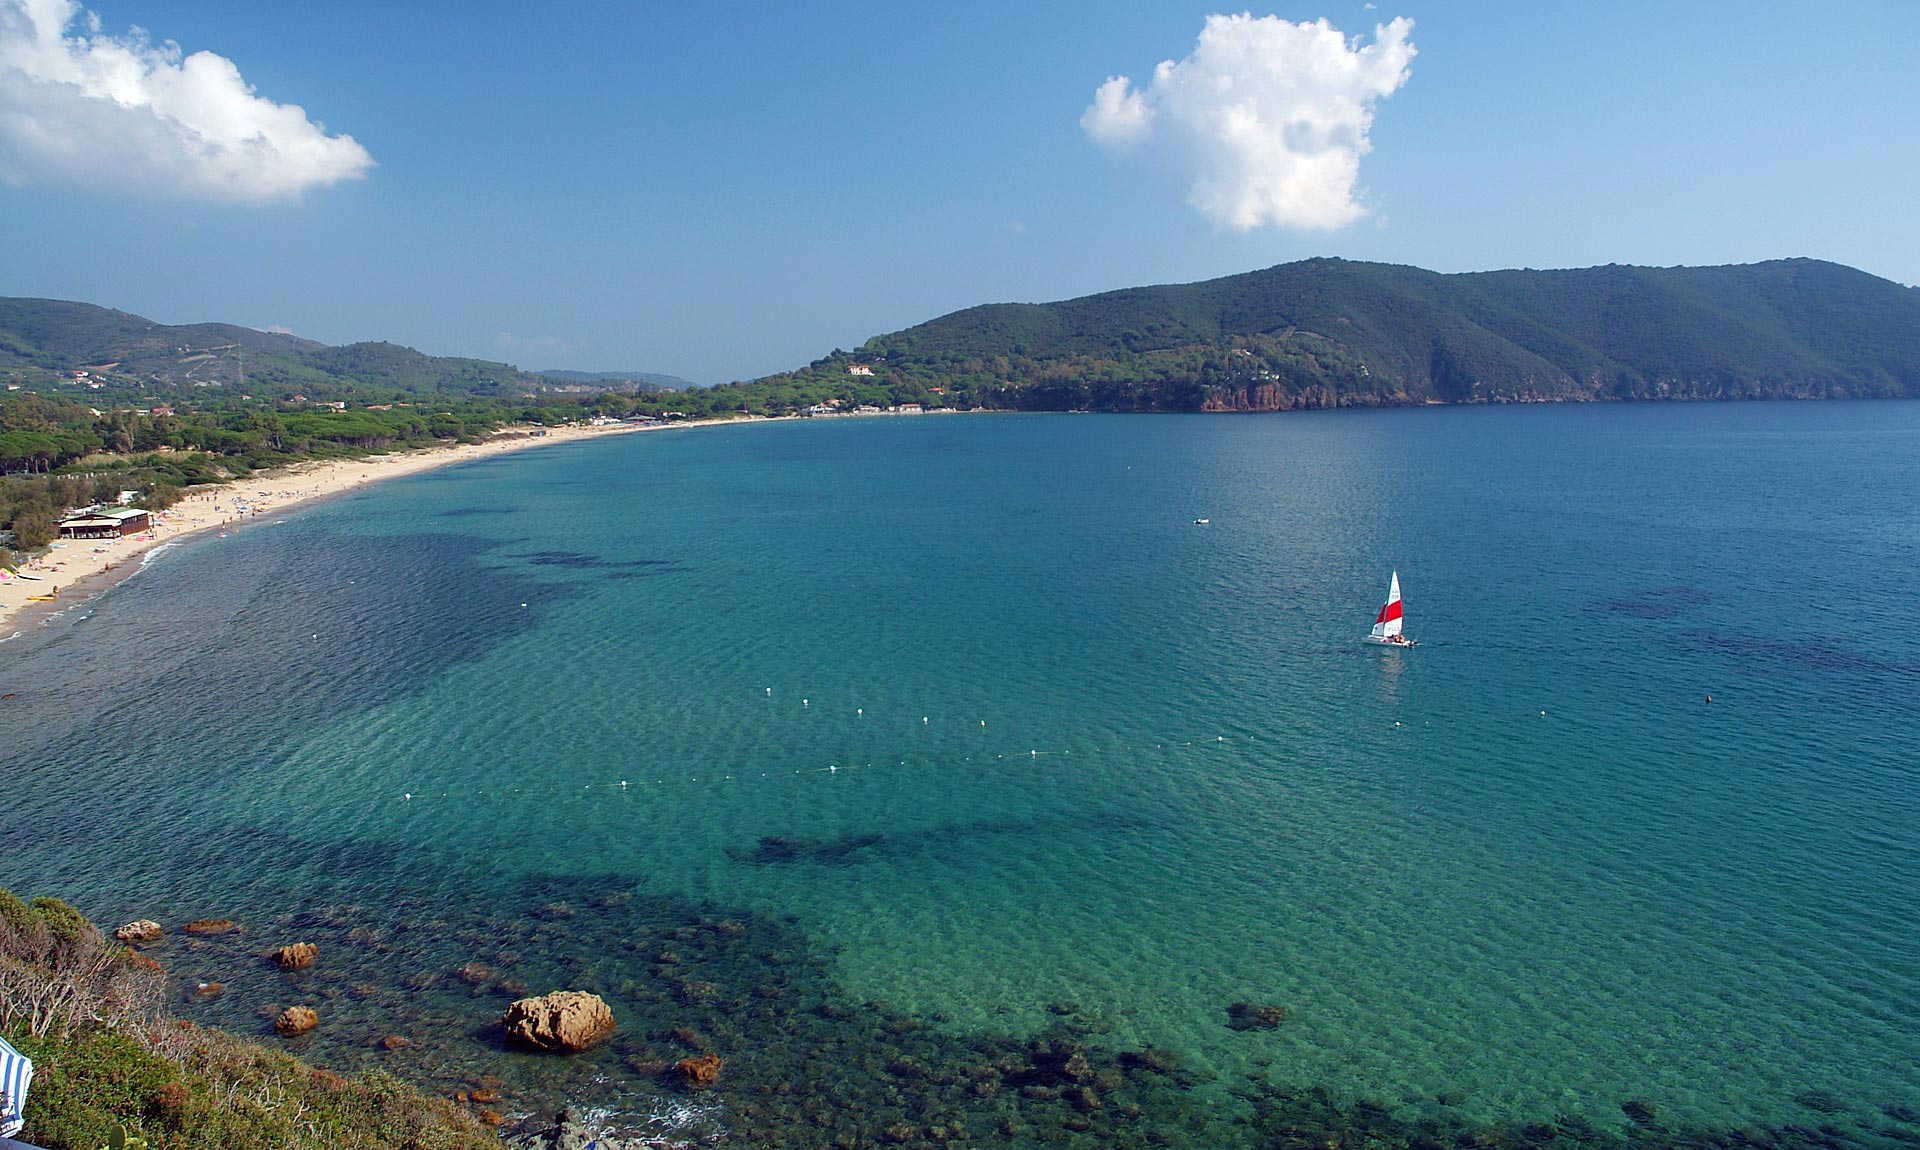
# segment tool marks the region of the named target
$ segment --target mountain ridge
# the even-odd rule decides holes
[[[1739,265],[1659,268],[1615,264],[1579,269],[1438,273],[1411,266],[1316,258],[1194,283],[1128,288],[1055,302],[978,305],[884,335],[769,380],[816,384],[856,366],[873,371],[876,382],[991,406],[1117,410],[1260,410],[1405,403],[1617,399],[1920,396],[1920,291],[1836,263],[1800,258]]]
[[[366,341],[337,345],[225,323],[162,324],[142,316],[86,302],[23,297],[0,297],[0,377],[41,382],[71,378],[84,371],[89,381],[159,392],[206,388],[247,388],[261,393],[308,391],[316,398],[336,398],[358,389],[502,396],[609,390],[594,384],[616,382],[568,373],[533,373],[506,363],[465,357],[435,356],[390,341]],[[675,377],[641,373],[621,376],[617,382],[646,383]]]

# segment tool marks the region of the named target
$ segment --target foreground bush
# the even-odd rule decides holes
[[[83,1037],[30,1038],[22,1034],[15,1045],[36,1064],[27,1125],[19,1137],[50,1150],[99,1150],[115,1125],[146,1139],[152,1150],[222,1150],[251,1147],[291,1150],[499,1150],[498,1136],[449,1102],[424,1094],[379,1071],[351,1078],[310,1067],[283,1053],[221,1032],[179,1025],[155,1042],[99,1030]]]
[[[162,977],[157,964],[110,941],[76,909],[56,899],[22,900],[0,887],[0,1031],[36,1065],[21,1140],[53,1150],[101,1150],[116,1127],[145,1140],[152,1150],[500,1150],[498,1136],[452,1103],[425,1094],[379,1071],[351,1078],[308,1066],[279,1050],[165,1017],[158,1004]]]

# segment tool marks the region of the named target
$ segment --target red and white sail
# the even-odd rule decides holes
[[[1403,627],[1403,613],[1401,593],[1396,569],[1392,576],[1389,594],[1386,602],[1380,610],[1371,631],[1371,637],[1377,640],[1388,640],[1401,635]]]

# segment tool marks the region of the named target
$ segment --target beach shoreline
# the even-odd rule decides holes
[[[516,451],[621,434],[696,426],[719,426],[739,421],[728,420],[681,424],[555,427],[538,436],[525,426],[506,427],[494,437],[476,444],[458,444],[351,459],[307,461],[222,484],[190,488],[178,504],[155,514],[153,529],[111,540],[70,539],[57,541],[49,550],[21,565],[21,570],[36,579],[10,578],[0,582],[0,643],[20,637],[31,628],[89,600],[139,572],[153,553],[201,534],[241,524],[363,488],[369,484]],[[35,601],[29,597],[53,595],[51,601]]]

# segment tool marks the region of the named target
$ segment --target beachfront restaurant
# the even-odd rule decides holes
[[[149,529],[152,525],[150,513],[146,510],[129,508],[102,509],[94,508],[65,519],[59,524],[59,534],[61,538],[84,539],[117,538]]]

